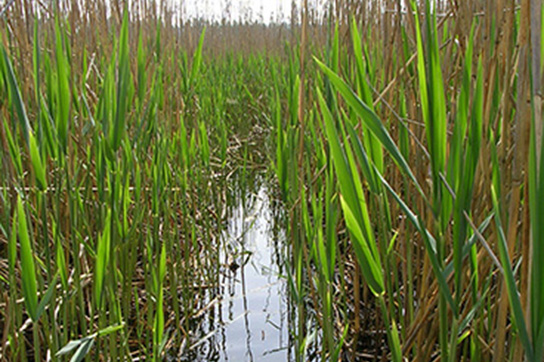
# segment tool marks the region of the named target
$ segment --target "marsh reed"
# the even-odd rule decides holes
[[[251,175],[256,169],[273,179],[288,241],[285,277],[288,285],[294,360],[542,361],[544,357],[543,227],[544,203],[542,143],[542,4],[535,0],[466,1],[336,0],[320,4],[311,0],[293,4],[291,22],[265,25],[254,20],[210,22],[204,16],[186,20],[166,2],[62,1],[52,3],[12,2],[0,17],[0,144],[0,284],[0,355],[7,360],[42,360],[66,355],[108,360],[182,358],[197,338],[202,313],[220,278],[218,236],[223,231],[234,175]]]

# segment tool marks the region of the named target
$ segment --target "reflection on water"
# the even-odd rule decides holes
[[[273,214],[265,185],[261,186],[257,194],[243,195],[236,206],[231,211],[227,227],[222,236],[220,256],[221,263],[218,289],[210,293],[210,306],[203,330],[208,331],[194,339],[189,360],[224,361],[289,361],[291,356],[288,320],[287,281],[281,274],[281,269],[285,234],[275,226]]]

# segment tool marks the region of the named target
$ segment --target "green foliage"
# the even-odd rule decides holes
[[[500,9],[501,19],[495,19],[487,6],[481,14],[443,4],[445,18],[435,1],[412,2],[410,13],[391,10],[353,17],[348,24],[320,23],[310,44],[286,44],[283,57],[235,50],[227,54],[215,55],[216,29],[187,24],[182,31],[157,14],[147,18],[113,6],[102,29],[90,29],[72,12],[66,17],[60,6],[37,16],[29,13],[0,24],[0,144],[4,151],[0,160],[0,244],[6,244],[0,279],[10,292],[0,294],[6,337],[0,353],[10,360],[40,360],[49,354],[74,361],[97,358],[162,360],[192,353],[221,330],[215,311],[224,303],[219,294],[225,283],[224,254],[231,251],[221,242],[236,198],[246,198],[254,178],[265,178],[280,229],[277,249],[288,291],[289,341],[297,361],[309,359],[312,352],[325,362],[358,357],[367,346],[377,358],[396,361],[408,360],[481,361],[507,353],[514,360],[541,361],[544,355],[544,246],[544,156],[537,94],[525,100],[523,69],[523,50],[512,42],[524,40],[522,10]],[[525,130],[518,121],[522,116],[533,121]],[[342,8],[330,10],[343,20]],[[31,325],[32,347],[27,341]]]
[[[37,309],[38,307],[38,291],[36,279],[36,270],[33,251],[27,222],[26,213],[21,198],[18,196],[17,203],[18,236],[20,245],[20,259],[22,278],[22,286],[24,299],[26,308],[29,315],[33,321],[37,321],[38,317]]]

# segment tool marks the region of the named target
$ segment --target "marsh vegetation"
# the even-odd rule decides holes
[[[185,19],[168,1],[2,1],[0,9],[0,360],[84,360],[423,361],[542,361],[544,357],[544,170],[542,154],[542,2],[523,0],[481,1],[397,0],[294,2],[289,23],[265,23],[250,19],[211,21],[203,17]]]

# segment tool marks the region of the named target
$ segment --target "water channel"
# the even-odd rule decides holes
[[[230,211],[227,225],[222,235],[220,257],[221,261],[219,291],[220,295],[213,298],[214,307],[208,310],[212,315],[204,329],[205,333],[189,348],[191,352],[188,360],[215,361],[290,361],[293,353],[290,342],[287,279],[282,272],[285,246],[285,232],[276,225],[268,189],[266,185],[262,184],[257,187],[255,193],[240,195],[238,202]]]

